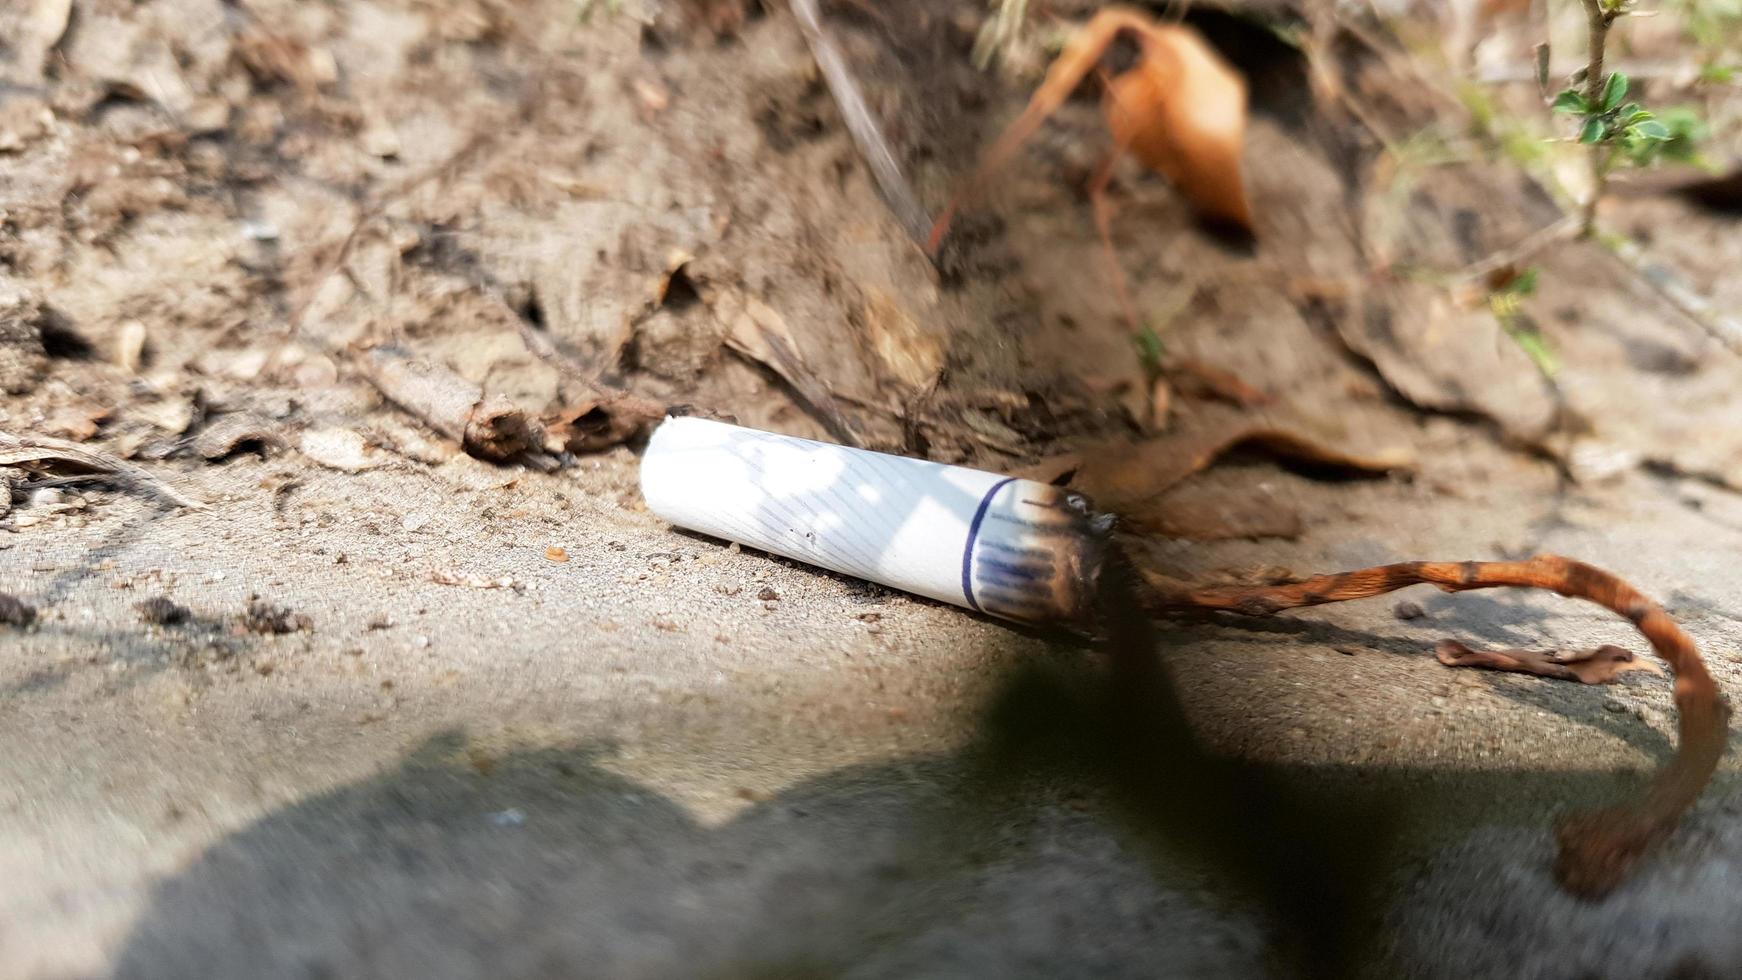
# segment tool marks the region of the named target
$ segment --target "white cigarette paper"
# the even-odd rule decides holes
[[[1054,486],[977,470],[789,437],[697,418],[668,418],[655,430],[641,465],[641,489],[651,511],[672,524],[859,578],[997,616],[1032,622],[1088,620],[1109,523],[1092,515],[1082,498]]]

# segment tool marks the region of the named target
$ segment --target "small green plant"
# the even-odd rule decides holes
[[[577,23],[584,25],[589,24],[595,12],[602,7],[608,16],[615,16],[621,12],[623,0],[577,0],[576,5]]]
[[[1572,78],[1573,86],[1561,91],[1552,102],[1553,110],[1575,116],[1578,122],[1577,141],[1589,147],[1592,186],[1581,215],[1580,233],[1587,236],[1593,231],[1596,206],[1603,193],[1609,171],[1619,160],[1644,167],[1664,156],[1690,158],[1698,133],[1697,118],[1676,116],[1677,129],[1635,102],[1628,102],[1629,80],[1622,72],[1603,73],[1607,35],[1616,21],[1631,12],[1637,0],[1580,0],[1588,13],[1588,65]]]
[[[1584,144],[1603,144],[1622,151],[1633,162],[1640,165],[1650,164],[1664,150],[1672,135],[1670,129],[1652,113],[1635,103],[1622,103],[1630,86],[1627,76],[1619,72],[1609,74],[1601,91],[1601,101],[1594,104],[1582,93],[1570,88],[1559,93],[1553,104],[1554,111],[1577,115],[1581,121],[1577,140]]]
[[[1146,379],[1151,384],[1162,374],[1165,351],[1162,340],[1153,328],[1146,324],[1133,335],[1133,341],[1139,361],[1144,371]]]
[[[1545,378],[1553,379],[1559,368],[1558,359],[1552,347],[1523,307],[1522,299],[1535,291],[1538,278],[1537,267],[1530,267],[1489,293],[1488,301],[1489,308],[1504,332],[1528,357]]]

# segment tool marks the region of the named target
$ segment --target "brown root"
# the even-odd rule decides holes
[[[1680,738],[1676,753],[1654,778],[1642,798],[1601,811],[1570,815],[1557,826],[1559,852],[1554,871],[1564,888],[1583,897],[1600,897],[1622,882],[1649,847],[1672,831],[1708,784],[1726,747],[1729,707],[1705,667],[1691,638],[1659,607],[1616,576],[1587,564],[1559,556],[1543,555],[1521,561],[1483,562],[1408,562],[1320,576],[1273,586],[1226,586],[1195,588],[1147,575],[1153,608],[1219,610],[1251,615],[1268,615],[1287,609],[1377,596],[1416,584],[1433,584],[1448,592],[1500,587],[1540,588],[1598,604],[1633,622],[1674,674],[1674,695],[1679,714]]]

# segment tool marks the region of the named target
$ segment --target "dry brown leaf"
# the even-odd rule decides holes
[[[1339,469],[1376,473],[1413,469],[1415,453],[1407,447],[1358,448],[1337,444],[1302,420],[1279,411],[1237,414],[1211,413],[1165,436],[1139,443],[1105,447],[1073,456],[1057,458],[1032,467],[1030,472],[1052,471],[1052,483],[1075,468],[1070,485],[1088,495],[1101,508],[1121,514],[1134,512],[1190,475],[1209,467],[1232,448],[1246,446],[1260,448],[1281,457]]]
[[[1556,398],[1527,354],[1506,336],[1495,316],[1486,309],[1462,310],[1442,287],[1421,283],[1399,283],[1355,297],[1345,315],[1335,318],[1338,335],[1355,353],[1371,361],[1385,382],[1411,403],[1432,411],[1477,413],[1494,420],[1508,435],[1526,444],[1536,444],[1552,429],[1557,413]]]
[[[200,411],[194,399],[171,396],[156,402],[142,403],[129,406],[126,411],[127,416],[147,423],[172,435],[179,435],[187,431],[193,424]]]
[[[1244,408],[1261,406],[1274,400],[1270,395],[1248,383],[1231,371],[1190,358],[1183,358],[1167,365],[1167,372],[1185,393],[1217,399]]]
[[[1594,649],[1538,651],[1517,649],[1478,651],[1449,638],[1436,645],[1436,658],[1444,665],[1457,667],[1464,666],[1519,673],[1591,684],[1614,683],[1620,673],[1638,670],[1662,676],[1664,671],[1655,663],[1637,658],[1633,653],[1619,646],[1605,645]]]
[[[1117,151],[1129,151],[1147,166],[1168,178],[1202,215],[1252,231],[1252,220],[1241,177],[1241,158],[1247,114],[1246,82],[1190,27],[1157,23],[1141,10],[1116,5],[1099,11],[1071,40],[1053,64],[1022,115],[1008,127],[984,157],[974,175],[941,216],[928,239],[928,249],[935,253],[963,195],[979,189],[994,170],[1003,165],[1096,67],[1105,51],[1124,33],[1139,45],[1138,63],[1109,80],[1103,102],[1103,112]]]

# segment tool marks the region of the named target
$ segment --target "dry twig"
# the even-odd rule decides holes
[[[806,41],[860,154],[870,169],[880,192],[902,226],[916,243],[924,243],[932,223],[904,175],[894,153],[869,107],[843,56],[823,27],[815,0],[789,0]]]
[[[1416,584],[1432,584],[1448,592],[1500,587],[1538,588],[1596,603],[1632,621],[1674,673],[1674,694],[1679,713],[1680,739],[1676,753],[1657,774],[1642,799],[1605,810],[1568,816],[1556,828],[1560,851],[1554,871],[1566,889],[1584,897],[1601,897],[1621,882],[1649,847],[1672,831],[1709,782],[1726,747],[1729,708],[1701,660],[1693,640],[1659,607],[1614,575],[1587,564],[1559,556],[1545,555],[1521,561],[1489,562],[1408,562],[1319,576],[1281,585],[1194,588],[1147,573],[1151,606],[1166,610],[1221,610],[1250,615],[1270,615],[1281,610],[1377,596]]]
[[[359,361],[368,379],[389,399],[442,434],[459,441],[470,454],[488,459],[505,460],[544,448],[542,427],[501,394],[486,394],[478,387],[448,369],[394,347],[378,347],[367,352]]]

